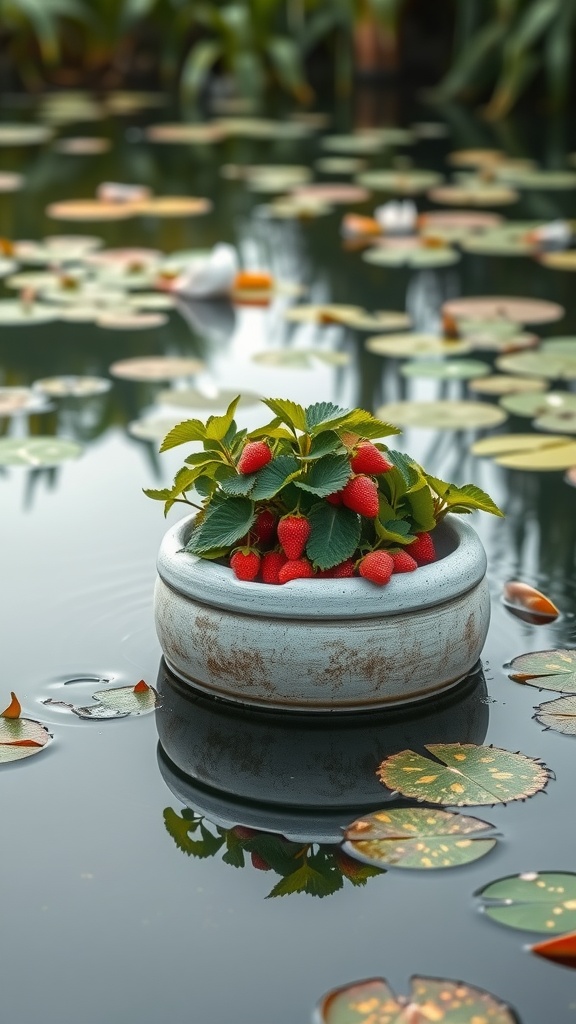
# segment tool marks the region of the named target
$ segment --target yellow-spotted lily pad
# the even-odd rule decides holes
[[[379,811],[360,818],[346,829],[344,849],[349,855],[376,867],[380,866],[430,870],[459,866],[475,861],[492,850],[497,840],[493,837],[486,837],[485,833],[494,829],[492,825],[480,819],[440,810],[409,807]]]
[[[442,356],[463,355],[471,351],[471,347],[466,341],[458,340],[447,340],[433,335],[407,332],[403,334],[391,334],[369,338],[366,342],[366,348],[374,354],[396,358],[405,358],[429,356]]]
[[[500,879],[485,886],[475,894],[481,902],[482,911],[490,919],[513,929],[543,933],[559,934],[576,928],[576,874],[569,872],[527,872],[522,874]]]
[[[497,426],[504,422],[507,417],[505,412],[493,405],[485,402],[467,401],[459,401],[446,399],[435,401],[404,401],[389,403],[380,407],[377,412],[378,417],[403,427],[415,427],[442,430],[466,430],[482,429]]]
[[[399,371],[405,376],[447,380],[452,379],[463,380],[475,378],[487,375],[490,371],[489,365],[478,360],[458,359],[446,360],[420,359],[403,364]]]
[[[501,435],[476,442],[471,449],[472,454],[481,457],[493,457],[496,464],[507,468],[540,472],[564,470],[576,466],[576,442],[568,435],[545,435],[535,434],[519,434]]]
[[[576,694],[576,651],[559,649],[533,652],[515,657],[506,667],[509,677],[517,682],[530,685],[540,689],[551,690],[571,694]]]
[[[382,762],[377,771],[380,781],[390,790],[409,798],[451,806],[491,805],[524,799],[545,789],[550,776],[549,769],[539,761],[522,754],[492,747],[453,743],[425,745],[432,759],[410,750],[406,750],[389,757]]]
[[[474,393],[499,396],[504,396],[535,392],[544,392],[549,385],[548,381],[541,379],[500,374],[477,379],[471,380],[468,385],[470,391]]]

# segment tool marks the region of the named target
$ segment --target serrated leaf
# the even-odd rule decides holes
[[[378,419],[365,410],[355,409],[331,422],[329,427],[336,428],[340,431],[348,431],[353,432],[365,439],[376,439],[401,433],[400,429],[389,423]]]
[[[480,899],[484,914],[493,920],[514,929],[556,934],[576,928],[576,874],[569,872],[529,872],[519,875],[509,876],[488,884],[475,894]]]
[[[179,815],[171,808],[166,808],[163,813],[165,827],[179,849],[188,855],[203,859],[213,856],[221,847],[225,843],[223,838],[214,836],[200,823],[202,839],[194,840],[190,838],[191,825],[190,821]]]
[[[275,417],[271,422],[261,427],[249,432],[246,437],[250,440],[257,440],[263,438],[270,438],[287,440],[294,443],[294,435],[281,425],[282,421],[279,417]]]
[[[185,550],[189,553],[201,555],[213,548],[229,548],[247,534],[254,521],[255,515],[253,502],[245,497],[227,497],[224,501],[219,501],[216,505],[212,504],[201,524],[194,530]]]
[[[253,501],[259,501],[272,498],[277,494],[292,480],[298,475],[301,469],[300,464],[294,456],[281,455],[274,458],[262,469],[256,475],[256,480],[252,492]]]
[[[406,494],[403,502],[403,506],[408,505],[414,525],[417,529],[417,532],[427,532],[433,530],[436,524],[436,517],[434,511],[434,501],[429,487],[426,480],[422,480],[420,484],[410,489]]]
[[[155,488],[144,488],[143,493],[147,496],[155,500],[160,500],[164,501],[168,500],[171,496],[171,489],[169,488],[153,489]]]
[[[223,456],[219,451],[211,450],[205,450],[205,451],[194,453],[184,459],[185,463],[190,466],[205,466],[213,463],[216,465],[225,465]]]
[[[457,505],[460,509],[481,510],[503,518],[504,514],[493,501],[488,494],[478,487],[472,484],[468,484],[460,487],[445,482],[437,478],[427,475],[425,476],[434,492],[441,497],[446,506],[442,514],[453,510]]]
[[[552,729],[565,735],[576,735],[576,695],[569,695],[542,703],[536,708],[534,718],[547,729]]]
[[[300,863],[302,852],[302,844],[291,842],[273,834],[267,833],[258,833],[257,835],[242,841],[243,848],[250,852],[257,852],[269,865],[274,871],[284,876],[292,873]]]
[[[295,481],[296,486],[320,497],[324,497],[340,490],[344,487],[351,474],[350,462],[348,456],[327,455],[312,464],[311,468],[304,478]]]
[[[305,429],[311,433],[318,432],[317,428],[326,424],[330,424],[325,429],[330,429],[334,427],[335,421],[344,418],[350,414],[350,410],[344,408],[336,405],[330,402],[320,402],[309,406],[305,411]]]
[[[307,428],[306,421],[306,415],[303,407],[296,403],[286,399],[264,399],[263,401],[281,421],[294,429],[305,432]]]
[[[205,437],[211,440],[223,441],[225,438],[234,420],[234,414],[241,397],[239,394],[230,404],[225,414],[218,416],[211,416],[207,421],[205,431]]]
[[[304,892],[321,898],[330,895],[342,887],[342,877],[336,872],[332,875],[328,876],[314,869],[309,863],[305,862],[300,868],[290,874],[283,877],[272,889],[266,898],[272,898],[300,892]]]
[[[311,531],[306,547],[306,551],[310,560],[321,569],[328,569],[343,562],[354,554],[360,540],[361,524],[359,516],[351,510],[343,506],[334,506],[327,502],[320,502],[312,507],[308,515]]]
[[[488,853],[496,844],[496,838],[477,837],[477,833],[485,833],[494,827],[481,819],[441,810],[405,807],[388,809],[363,816],[346,829],[346,843],[343,849],[352,857],[357,857],[363,863],[413,869],[431,870],[461,866],[476,860]]]
[[[336,866],[343,876],[347,879],[355,886],[365,886],[368,879],[386,873],[386,869],[382,867],[377,867],[362,863],[346,854],[343,850],[339,848],[334,853],[334,859]]]
[[[452,744],[431,744],[424,747],[436,761],[410,750],[405,750],[386,759],[378,768],[377,775],[385,786],[407,797],[450,806],[489,805],[527,798],[544,789],[550,776],[547,768],[539,762],[522,754],[491,747],[456,743]]]
[[[235,474],[225,479],[221,483],[221,487],[224,492],[231,495],[238,495],[245,496],[250,494],[257,476],[256,472],[249,474]]]
[[[418,484],[420,476],[419,469],[408,456],[401,452],[391,449],[386,452],[386,457],[395,467],[401,475],[405,483],[407,489],[411,488]]]
[[[531,685],[540,689],[554,690],[565,693],[576,693],[576,650],[548,650],[533,652],[518,656],[507,667],[508,673],[514,681]]]
[[[310,449],[307,455],[303,457],[305,461],[314,461],[319,459],[328,454],[346,454],[346,449],[339,436],[336,432],[327,430],[319,434],[312,438]]]
[[[416,539],[415,534],[412,533],[410,523],[406,520],[393,519],[383,523],[379,517],[374,520],[374,524],[377,536],[382,540],[390,541],[394,543],[403,545],[412,543]]]
[[[160,447],[161,453],[179,445],[196,441],[204,441],[206,437],[206,429],[204,424],[198,419],[188,419],[176,425],[167,433]]]

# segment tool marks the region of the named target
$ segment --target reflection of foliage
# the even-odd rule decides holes
[[[301,892],[320,897],[330,895],[341,889],[346,878],[355,886],[364,886],[369,877],[382,874],[383,870],[361,864],[348,857],[339,846],[324,844],[292,842],[277,834],[261,832],[239,825],[226,829],[207,823],[204,817],[187,808],[179,814],[170,807],[164,810],[165,827],[179,849],[188,855],[201,859],[210,858],[223,849],[222,861],[238,869],[247,866],[247,854],[253,867],[262,870],[270,870],[281,877],[269,893],[267,898]]]

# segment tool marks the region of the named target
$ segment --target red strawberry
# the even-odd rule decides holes
[[[333,578],[346,578],[354,576],[355,567],[355,563],[353,559],[347,559],[330,570]]]
[[[375,518],[378,514],[379,509],[378,496],[378,490],[376,484],[370,477],[363,475],[358,475],[352,477],[341,492],[343,504],[350,509],[367,518]]]
[[[418,533],[416,540],[406,547],[406,551],[417,561],[418,565],[423,565],[431,563],[436,560],[436,554],[433,541],[431,535],[426,532]]]
[[[259,572],[261,559],[259,554],[255,551],[248,549],[235,551],[230,558],[230,565],[236,576],[239,580],[246,581],[251,581],[255,580]]]
[[[272,457],[272,453],[267,443],[263,441],[250,442],[244,447],[237,466],[238,472],[242,474],[248,474],[258,471],[271,461]]]
[[[269,509],[263,509],[257,516],[251,531],[255,538],[256,543],[259,548],[265,547],[269,545],[275,537],[277,522],[277,518]]]
[[[385,458],[383,454],[375,445],[368,441],[364,441],[358,444],[354,455],[351,460],[351,464],[352,470],[356,473],[365,473],[371,475],[377,475],[388,471],[393,468],[391,463]]]
[[[263,871],[267,871],[271,870],[271,867],[257,851],[251,851],[251,860],[253,867],[259,870]]]
[[[342,493],[343,492],[339,491],[327,496],[325,500],[331,504],[337,506],[342,504]]]
[[[261,573],[263,582],[269,584],[279,584],[279,571],[285,565],[287,561],[286,555],[282,552],[278,551],[272,551],[264,554],[262,558],[261,567]]]
[[[289,560],[298,560],[303,553],[311,530],[310,524],[305,517],[295,514],[289,514],[280,519],[277,530],[280,542]]]
[[[306,558],[287,561],[280,570],[278,576],[280,585],[295,579],[311,578],[315,575],[311,564]]]
[[[394,563],[394,573],[404,573],[413,571],[418,568],[418,564],[414,558],[405,550],[389,553]]]
[[[384,585],[388,583],[394,570],[394,563],[390,555],[386,551],[377,550],[368,553],[361,561],[359,567],[359,572],[362,577],[378,585]]]

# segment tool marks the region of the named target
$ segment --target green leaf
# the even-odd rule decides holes
[[[296,477],[301,469],[299,462],[293,456],[281,455],[273,459],[262,469],[256,475],[256,480],[252,492],[252,496],[255,501],[270,499],[280,492],[284,486]]]
[[[245,866],[245,862],[243,840],[236,835],[233,829],[226,829],[224,835],[227,848],[221,859],[235,868],[241,868]]]
[[[317,432],[316,428],[325,424],[330,424],[329,429],[334,426],[334,421],[349,415],[350,411],[334,404],[329,402],[320,402],[309,406],[305,411],[305,429],[312,433]]]
[[[304,432],[307,430],[305,410],[302,406],[289,400],[283,399],[264,399],[263,401],[280,420],[295,430],[299,430]]]
[[[547,729],[551,729],[566,735],[576,735],[576,696],[569,695],[542,704],[535,708],[534,718]]]
[[[249,495],[257,478],[257,473],[249,474],[236,474],[226,478],[221,483],[221,487],[224,492],[231,495]]]
[[[202,473],[202,475],[198,476],[194,485],[195,489],[202,498],[211,498],[215,492],[218,486],[218,482],[214,478]]]
[[[360,538],[361,524],[359,516],[351,510],[343,506],[334,506],[327,502],[321,502],[314,505],[308,515],[311,530],[306,549],[309,559],[321,569],[329,569],[351,557],[356,550]]]
[[[230,404],[225,414],[218,416],[211,416],[207,421],[205,430],[207,438],[211,440],[223,441],[227,434],[234,420],[234,416],[236,409],[242,395],[238,395]]]
[[[491,919],[514,929],[544,933],[558,934],[576,929],[576,874],[571,872],[530,872],[525,874],[505,877],[489,884],[474,894],[480,899],[484,914]]]
[[[534,652],[516,657],[507,667],[508,673],[514,681],[528,684],[537,688],[567,693],[576,693],[576,650],[548,650]]]
[[[348,456],[327,455],[312,464],[311,468],[306,477],[295,481],[296,486],[320,497],[324,497],[342,489],[348,480],[351,474],[350,462]]]
[[[343,876],[351,882],[355,886],[365,886],[368,879],[386,873],[386,869],[361,863],[349,856],[340,848],[334,852],[334,859],[336,866]]]
[[[406,493],[403,504],[408,506],[414,525],[418,532],[427,532],[433,530],[436,524],[436,518],[434,510],[434,501],[429,487],[427,482],[424,478],[420,483],[412,488]]]
[[[283,877],[272,889],[267,898],[283,896],[293,893],[304,892],[321,898],[332,894],[342,887],[342,877],[336,872],[332,875],[326,875],[312,867],[308,862],[304,862],[301,867],[292,873]]]
[[[347,454],[347,450],[336,432],[327,430],[313,437],[309,452],[303,459],[308,462],[317,460],[328,454]]]
[[[164,452],[176,446],[194,441],[203,441],[206,437],[206,429],[204,424],[199,419],[188,419],[178,424],[170,430],[164,439],[160,447],[160,452]]]
[[[201,840],[192,840],[188,832],[197,830],[198,822],[192,822],[183,816],[178,815],[172,808],[165,808],[163,815],[166,829],[173,839],[179,849],[188,855],[203,859],[213,856],[221,847],[224,842],[223,838],[213,836],[206,828],[202,822],[199,823],[202,836]]]
[[[397,544],[404,545],[412,543],[417,538],[411,531],[410,523],[407,520],[393,519],[383,523],[379,517],[375,519],[374,523],[377,536],[382,540],[390,541]]]
[[[180,86],[181,92],[185,99],[195,100],[202,89],[212,67],[222,55],[222,49],[221,44],[213,40],[204,40],[197,43],[188,54],[184,63],[180,76]]]
[[[211,505],[205,517],[199,526],[193,532],[185,549],[189,553],[200,555],[214,548],[229,548],[248,533],[255,519],[254,503],[246,497],[229,497],[215,505]]]
[[[171,489],[169,488],[156,489],[152,488],[143,488],[143,493],[147,496],[155,500],[160,500],[165,501],[171,497]]]
[[[376,866],[383,865],[411,869],[421,869],[430,870],[460,866],[476,860],[488,853],[496,844],[496,838],[477,838],[475,833],[484,833],[493,829],[492,825],[480,819],[440,810],[405,807],[388,809],[367,815],[356,821],[346,829],[345,852],[364,863]]]
[[[420,473],[417,466],[408,456],[401,452],[390,449],[386,453],[386,457],[395,467],[399,471],[406,486],[405,491],[417,485],[420,478]]]
[[[425,747],[435,760],[407,749],[384,760],[377,771],[380,781],[391,790],[410,798],[452,806],[489,805],[527,798],[544,789],[550,776],[547,768],[538,761],[521,754],[486,746],[453,743],[449,744],[432,744]]]
[[[365,439],[377,439],[387,436],[401,433],[400,429],[389,423],[378,419],[365,410],[357,409],[336,418],[328,424],[331,428],[353,433]]]
[[[501,517],[505,515],[492,500],[488,494],[475,485],[470,484],[458,487],[426,474],[426,478],[433,491],[441,498],[445,504],[442,514],[451,511],[467,511],[480,510]]]
[[[292,873],[301,862],[303,853],[302,843],[294,843],[274,834],[260,833],[255,836],[242,841],[244,849],[250,852],[257,852],[269,865],[276,872],[284,876]]]
[[[194,466],[204,466],[210,463],[223,464],[223,456],[220,451],[210,450],[190,454],[184,461],[187,465]]]
[[[270,423],[262,427],[249,432],[247,435],[248,440],[256,440],[264,438],[284,439],[294,443],[295,439],[293,434],[289,432],[286,428],[281,426],[281,421],[280,417],[275,417]]]

